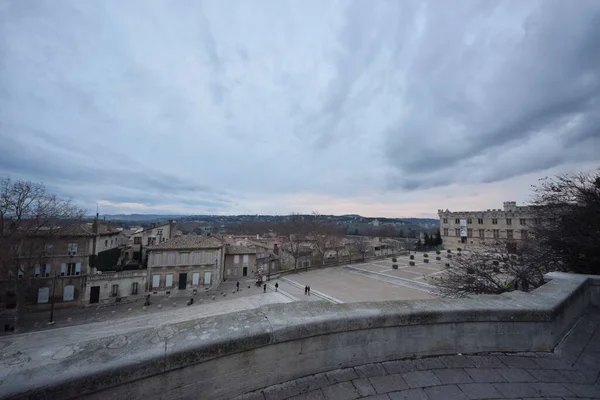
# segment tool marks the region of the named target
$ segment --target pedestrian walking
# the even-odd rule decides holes
[[[307,287],[308,294],[310,297],[310,286]]]
[[[239,292],[239,280],[236,284],[237,291]]]
[[[275,285],[276,293],[278,290],[278,282],[276,282]]]
[[[263,293],[266,293],[266,289],[267,287],[266,282],[263,286]]]
[[[308,293],[308,286],[305,286],[305,295],[309,294]]]

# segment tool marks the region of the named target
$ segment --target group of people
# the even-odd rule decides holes
[[[310,286],[305,286],[305,295],[309,295],[310,297]]]
[[[263,293],[266,293],[267,286],[268,285],[264,284],[263,289]],[[277,293],[278,289],[278,285],[279,286],[277,282],[276,282],[274,286],[275,286],[275,290]]]

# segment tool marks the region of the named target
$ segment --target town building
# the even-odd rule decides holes
[[[147,247],[159,244],[176,236],[176,231],[175,227],[176,221],[171,220],[167,223],[159,224],[153,223],[147,228],[138,228],[128,233],[129,235],[126,248],[123,255],[122,264],[140,264],[144,265],[146,262],[146,251]]]
[[[527,239],[530,235],[529,230],[532,226],[540,222],[536,217],[531,206],[517,206],[515,201],[505,201],[502,209],[490,209],[483,211],[462,211],[452,212],[448,210],[438,210],[440,221],[440,231],[445,249],[452,249],[461,248],[465,249],[503,242],[507,242],[518,246],[519,241]]]
[[[27,280],[26,304],[28,309],[43,309],[49,307],[53,297],[56,307],[78,306],[86,304],[89,297],[85,297],[87,280],[89,276],[95,274],[97,268],[116,264],[120,254],[118,237],[122,231],[97,221],[90,223],[83,223],[72,225],[65,229],[59,228],[50,236],[41,235],[35,238],[25,238],[20,245],[17,255],[19,265],[32,264],[33,268],[19,268],[19,274],[18,278]],[[1,292],[0,304],[8,308],[12,307],[16,300],[9,278],[1,283],[5,287]],[[25,252],[33,242],[42,243],[41,251],[33,255]]]
[[[223,275],[225,280],[231,280],[254,275],[257,270],[256,265],[256,261],[257,251],[256,247],[250,246],[242,246],[226,245],[225,248],[224,271]]]
[[[150,292],[195,289],[202,287],[217,287],[222,280],[225,251],[223,243],[218,239],[207,236],[186,235],[167,240],[147,248],[148,254],[148,283]]]
[[[141,298],[145,295],[148,286],[147,282],[148,274],[146,270],[135,270],[131,271],[107,271],[109,272],[98,271],[96,274],[87,276],[87,281],[85,299],[88,299],[88,304],[120,302],[130,301]]]

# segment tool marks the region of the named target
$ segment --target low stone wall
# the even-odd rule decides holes
[[[28,354],[24,348],[20,357],[28,357],[32,360],[13,369],[0,387],[0,397],[16,398],[157,399],[195,398],[226,399],[274,384],[333,369],[408,357],[463,353],[541,351],[551,351],[590,304],[600,305],[600,278],[553,273],[548,275],[548,283],[530,293],[512,292],[497,296],[479,296],[469,299],[445,299],[347,304],[332,304],[324,302],[301,302],[272,305],[255,310],[200,319],[108,337],[78,344],[60,357],[43,354]]]

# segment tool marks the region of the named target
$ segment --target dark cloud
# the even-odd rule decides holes
[[[90,207],[100,202],[117,210],[195,210],[217,212],[286,212],[300,206],[313,210],[334,199],[345,204],[369,204],[382,198],[391,203],[416,199],[406,191],[420,193],[451,185],[476,185],[508,180],[533,172],[565,167],[575,162],[600,161],[600,5],[597,1],[417,1],[306,1],[299,3],[263,0],[228,3],[182,0],[175,2],[126,1],[86,2],[64,0],[57,2],[2,1],[0,15],[0,174],[41,181]]]

